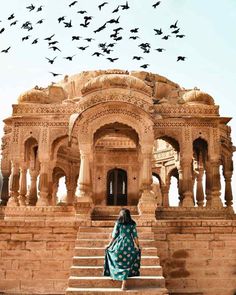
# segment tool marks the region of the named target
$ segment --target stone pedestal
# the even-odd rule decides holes
[[[157,219],[156,218],[155,214],[157,206],[154,193],[152,191],[148,190],[144,190],[139,201],[138,206],[138,210],[140,217],[140,219],[153,220]]]

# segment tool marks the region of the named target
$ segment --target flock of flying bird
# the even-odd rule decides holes
[[[90,36],[86,38],[78,35],[71,35],[71,41],[76,41],[83,40],[87,42],[86,46],[76,46],[80,51],[84,51],[90,47],[90,43],[96,41],[95,36],[112,24],[116,25],[117,27],[113,29],[112,34],[109,35],[109,42],[99,43],[97,44],[98,50],[93,52],[92,56],[98,57],[103,56],[112,63],[116,62],[120,57],[110,57],[110,55],[114,50],[115,46],[124,38],[121,34],[124,29],[123,27],[119,26],[122,11],[130,9],[128,1],[117,6],[112,12],[114,18],[107,20],[104,24],[93,31],[93,37]],[[181,39],[186,36],[179,31],[178,20],[173,24],[171,24],[169,28],[170,30],[169,34],[164,34],[162,28],[154,28],[153,30],[156,35],[163,40],[169,40],[169,38],[173,37]],[[61,52],[59,41],[55,40],[55,33],[43,39],[48,42],[48,49],[53,52]],[[92,21],[94,17],[89,15],[86,10],[78,10],[77,13],[83,17],[83,22],[79,25],[84,29],[88,27]],[[30,20],[26,21],[21,25],[21,29],[29,32],[35,29],[35,25],[40,25],[44,23],[45,19],[41,18],[34,24]],[[64,26],[66,28],[73,28],[72,19],[67,20],[67,16],[59,16],[57,19],[57,23]],[[129,30],[129,40],[135,40],[140,39],[139,32],[140,34],[140,28],[136,27]],[[31,4],[25,8],[30,12],[41,13],[44,9],[44,5],[39,6]],[[150,53],[152,47],[150,43],[145,43],[143,42],[137,45],[144,54]],[[10,27],[15,26],[19,22],[16,18],[15,13],[13,13],[5,20],[8,22]],[[53,65],[58,56],[54,56],[53,58],[45,57],[49,64]],[[28,32],[26,35],[22,36],[21,41],[24,42],[31,39]],[[104,6],[108,5],[108,2],[104,2],[98,5],[98,11],[103,10]],[[139,61],[145,58],[141,55],[134,55],[132,59]],[[68,56],[64,56],[63,58],[71,62],[76,55],[76,54]],[[76,7],[79,1],[74,1],[68,4],[69,8]],[[0,21],[0,36],[5,33],[6,27],[1,26],[1,19]],[[9,53],[12,46],[8,46],[7,48],[0,50],[1,53]],[[35,38],[30,41],[33,46],[39,42],[39,38]],[[156,9],[162,2],[158,1],[152,5],[153,9]],[[184,56],[178,56],[176,61],[183,61],[187,58]],[[164,48],[154,48],[157,52],[161,53],[167,49]],[[148,68],[149,64],[145,63],[139,66],[144,69]],[[62,74],[60,74],[49,71],[54,77]]]

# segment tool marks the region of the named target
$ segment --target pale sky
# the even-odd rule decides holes
[[[232,140],[236,146],[236,111],[234,95],[234,91],[236,84],[236,41],[235,37],[236,19],[236,0],[162,0],[160,4],[155,10],[152,6],[157,0],[128,0],[130,9],[112,13],[117,6],[125,4],[126,0],[107,0],[108,4],[99,11],[97,6],[104,1],[92,0],[80,0],[70,9],[69,5],[74,0],[10,0],[3,3],[0,12],[0,30],[6,28],[0,35],[0,51],[11,46],[8,53],[0,53],[0,98],[1,102],[0,115],[0,121],[11,115],[11,105],[15,103],[19,94],[37,85],[43,87],[59,80],[65,75],[78,73],[84,70],[94,70],[112,68],[132,70],[141,70],[140,65],[145,63],[150,64],[147,70],[164,76],[186,88],[197,87],[213,96],[216,104],[220,106],[220,115],[233,118],[229,124],[232,128]],[[111,54],[106,56],[97,58],[91,56],[95,51],[99,51],[98,43],[105,42],[109,43],[114,42],[109,37],[113,30],[120,26],[125,29],[119,33],[124,38],[116,44]],[[52,41],[57,40],[61,52],[53,52],[48,46],[44,38],[51,36],[55,34]],[[92,32],[109,20],[120,16],[120,24],[108,24],[106,29],[96,34]],[[169,27],[177,21],[180,28],[179,34],[183,34],[187,36],[181,39],[174,37]],[[72,21],[73,28],[65,28],[63,23],[58,24],[57,18],[61,16],[66,16],[65,21]],[[143,52],[137,45],[143,42],[151,43],[151,50],[149,54]],[[85,15],[93,16],[92,20],[87,29],[80,26]],[[21,29],[22,24],[29,20],[33,26],[33,30],[29,31]],[[234,172],[232,183],[234,196],[236,197],[236,177]],[[144,60],[138,61],[131,60],[134,55],[144,56]],[[84,37],[78,41],[71,41],[72,34]],[[187,57],[185,62],[175,62],[179,55]],[[54,64],[50,65],[45,57],[52,58],[57,56]],[[163,35],[155,36],[154,28],[163,30]],[[58,78],[53,78],[49,71],[63,74]],[[111,63],[105,57],[120,58],[115,63]],[[139,33],[131,34],[128,30],[139,27]],[[82,39],[90,37],[97,39],[90,43]],[[63,57],[75,55],[71,63]],[[128,38],[132,35],[137,35],[141,39],[133,40]],[[81,51],[77,47],[90,45],[85,51]],[[35,9],[30,12],[26,7],[35,4]],[[172,36],[167,41],[160,38],[168,34]],[[158,48],[166,48],[162,54],[154,50]],[[87,10],[87,14],[77,14],[78,10]],[[22,42],[22,37],[30,35],[29,40]],[[44,19],[43,24],[35,24],[39,19]],[[36,12],[39,5],[43,5],[42,11]],[[3,126],[0,122],[0,137],[3,134],[2,130]],[[7,19],[13,12],[15,17],[11,20]],[[15,26],[9,26],[14,20],[18,20]],[[38,43],[32,46],[32,42],[38,37]]]

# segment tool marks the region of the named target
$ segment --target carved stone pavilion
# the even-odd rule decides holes
[[[171,294],[234,295],[236,291],[236,217],[232,208],[233,200],[231,184],[233,169],[232,155],[235,149],[231,140],[231,128],[227,125],[231,118],[219,116],[219,107],[211,96],[196,88],[186,89],[162,76],[153,73],[117,70],[83,72],[72,76],[65,76],[64,80],[44,88],[38,86],[20,95],[11,117],[5,119],[1,164],[2,182],[0,217],[0,292],[15,294],[92,294],[121,294],[118,282],[102,276],[104,248],[120,208],[125,207],[129,208],[138,226],[142,255],[141,277],[128,280],[130,293],[164,295]],[[62,198],[58,197],[62,178],[65,183],[66,193]],[[175,205],[169,191],[175,184]]]

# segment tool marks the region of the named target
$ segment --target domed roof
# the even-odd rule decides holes
[[[36,87],[32,89],[21,94],[18,99],[18,103],[33,103],[46,104],[50,103],[50,99],[48,94],[44,91],[39,88]]]
[[[109,88],[111,87],[128,88],[143,92],[151,96],[152,92],[152,88],[145,83],[145,82],[140,79],[130,75],[120,74],[105,74],[94,78],[85,83],[82,89],[81,90],[82,94],[88,93],[96,90]]]
[[[200,89],[194,89],[187,92],[183,95],[183,99],[187,102],[185,103],[193,103],[209,105],[214,105],[214,99],[208,94],[199,90]]]

